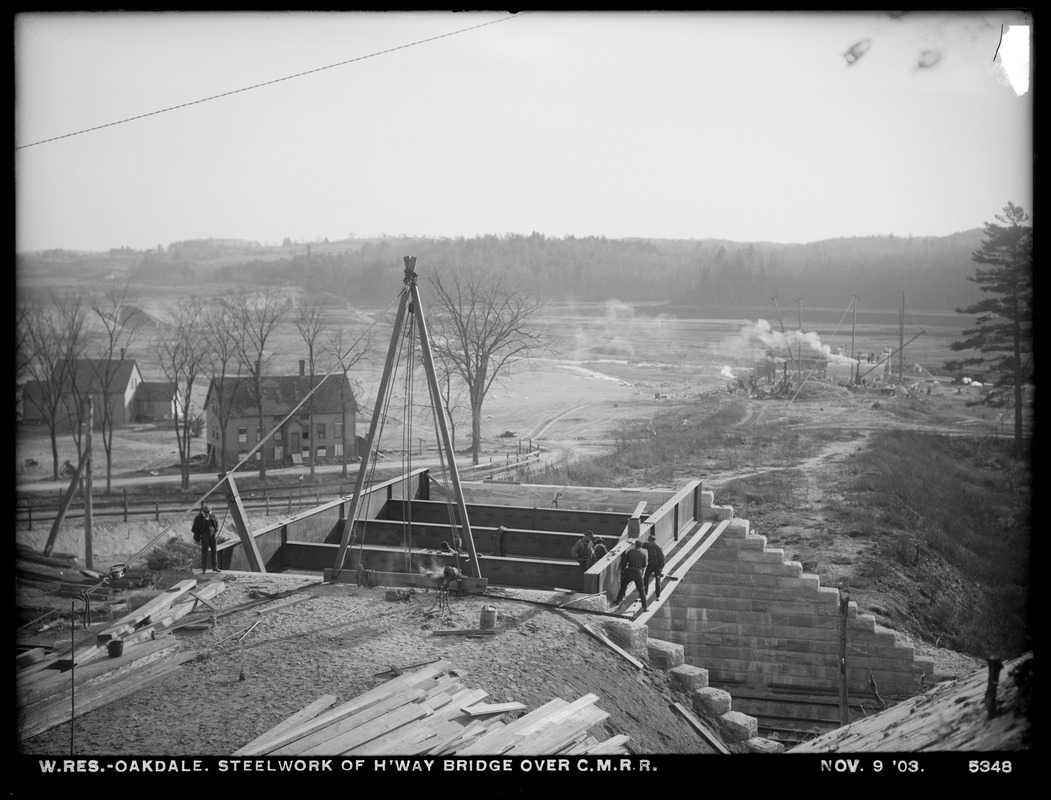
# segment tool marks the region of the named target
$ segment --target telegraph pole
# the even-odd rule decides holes
[[[92,439],[93,417],[93,402],[90,393],[87,398],[87,425],[85,438],[86,442],[85,447],[86,457],[84,483],[84,526],[85,548],[85,565],[87,569],[93,570],[92,516],[93,509],[92,498]]]

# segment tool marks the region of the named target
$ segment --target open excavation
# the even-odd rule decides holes
[[[656,753],[775,753],[810,748],[862,721],[872,738],[924,748],[1013,748],[1025,733],[1002,725],[1006,707],[1024,706],[1028,659],[990,667],[988,680],[961,689],[985,704],[966,732],[948,740],[933,697],[910,721],[893,714],[903,703],[943,690],[945,677],[904,638],[759,534],[698,477],[670,489],[596,487],[463,479],[447,425],[414,258],[407,258],[395,323],[353,489],[255,526],[234,475],[267,440],[263,439],[163,532],[182,524],[206,502],[222,510],[226,539],[216,542],[212,572],[156,575],[129,561],[103,573],[78,568],[74,560],[52,553],[61,512],[42,551],[19,550],[20,574],[64,587],[78,622],[67,645],[44,645],[43,631],[61,615],[52,611],[22,626],[34,629],[17,656],[18,734],[23,751],[47,753],[72,737],[80,752],[149,753],[151,720],[163,719],[172,739],[165,752],[258,756],[599,756]],[[751,368],[725,368],[729,386],[755,400],[794,397],[818,370],[823,378],[842,366],[853,386],[877,393],[899,348],[875,357],[846,357],[759,326],[750,334],[770,337],[768,358]],[[416,358],[425,373],[438,447],[436,463],[414,466],[407,460],[397,477],[377,479],[382,433],[401,360]],[[197,697],[194,715],[167,716],[165,696]],[[641,541],[651,548],[636,583],[628,556]],[[572,677],[544,679],[566,663]],[[581,555],[576,543],[603,544]],[[124,731],[120,739],[100,732],[108,727]],[[849,741],[861,750],[868,740],[859,735]]]

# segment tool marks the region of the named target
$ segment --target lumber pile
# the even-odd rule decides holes
[[[274,755],[377,755],[392,754],[409,756],[490,755],[625,754],[626,735],[599,742],[588,730],[607,719],[609,714],[594,705],[598,697],[591,693],[571,703],[558,698],[513,720],[508,715],[525,710],[523,703],[483,704],[488,692],[463,686],[449,661],[440,660],[396,677],[338,706],[335,695],[322,697],[235,752],[235,756]]]
[[[136,610],[97,630],[86,640],[49,654],[41,648],[35,648],[16,656],[16,694],[17,728],[20,739],[27,739],[65,722],[127,696],[172,672],[196,654],[185,650],[169,632],[175,623],[225,590],[225,583],[212,582],[199,587],[195,580],[187,580],[163,592]]]

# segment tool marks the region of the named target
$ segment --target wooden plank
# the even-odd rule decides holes
[[[601,742],[585,750],[585,753],[589,755],[611,755],[625,753],[626,751],[624,746],[630,739],[629,735],[619,734],[603,742]]]
[[[496,635],[502,632],[504,629],[482,629],[461,629],[439,630],[432,630],[430,635],[435,636],[470,635]]]
[[[21,706],[36,702],[62,691],[67,691],[71,683],[76,684],[99,679],[108,674],[117,674],[131,670],[150,662],[172,655],[180,649],[179,643],[173,640],[146,643],[130,649],[118,658],[109,658],[88,664],[73,670],[49,670],[47,674],[42,674],[30,681],[18,681],[17,704]]]
[[[414,687],[427,680],[445,674],[452,665],[448,660],[441,660],[414,672],[407,672],[368,691],[342,704],[336,708],[284,733],[261,748],[245,746],[233,754],[237,756],[264,754],[323,728],[387,698],[398,691]]]
[[[151,665],[122,680],[112,682],[100,691],[81,692],[76,695],[74,709],[65,699],[31,711],[21,716],[18,724],[19,736],[24,740],[40,734],[58,725],[132,694],[176,670],[185,662],[195,657],[196,652],[185,652]]]
[[[585,708],[598,700],[598,696],[594,694],[590,694],[539,717],[528,724],[512,732],[506,738],[504,742],[510,746],[502,747],[499,754],[518,752],[523,753],[527,751],[519,749],[523,743],[539,737],[546,732],[558,727],[566,720],[576,716]],[[534,751],[528,751],[531,755]]]
[[[196,587],[196,580],[189,579],[181,581],[146,604],[104,628],[97,633],[97,641],[104,644],[113,638],[119,638],[123,635],[132,633],[153,615],[158,614],[170,608],[178,598]]]
[[[673,707],[701,734],[704,739],[720,753],[728,756],[730,752],[718,737],[703,723],[693,714],[680,703],[676,702]]]
[[[354,731],[377,719],[384,718],[408,705],[417,705],[416,701],[424,697],[425,691],[420,688],[410,692],[399,692],[388,697],[382,701],[314,732],[271,752],[275,755],[300,755],[309,753],[330,755],[337,754],[342,751],[331,749],[330,742],[339,739],[349,732]]]
[[[513,744],[512,736],[538,720],[543,718],[554,711],[568,705],[567,701],[559,698],[554,699],[523,716],[502,727],[488,732],[471,744],[458,751],[462,755],[483,755],[498,754]]]
[[[371,586],[398,587],[409,587],[435,589],[439,588],[439,583],[444,579],[429,575],[373,571],[368,571]],[[348,568],[338,570],[330,569],[324,569],[324,582],[329,583],[343,583],[358,584],[357,570]],[[488,586],[488,579],[464,576],[458,583],[461,590],[472,593],[484,593]]]
[[[257,615],[260,615],[283,609],[289,606],[299,603],[315,599],[313,596],[300,596],[287,599],[273,606],[257,610]]]
[[[47,653],[42,647],[34,647],[26,651],[16,654],[15,660],[16,670],[21,670],[45,660]]]
[[[508,755],[542,755],[555,751],[571,741],[594,725],[609,717],[608,713],[596,708],[589,708],[598,698],[594,695],[586,695],[553,715],[540,726],[534,730],[519,734],[515,743],[509,750],[503,752]]]
[[[303,755],[340,755],[387,732],[428,716],[434,712],[425,706],[415,703],[408,703],[389,713],[358,726],[340,735],[304,752]]]
[[[337,700],[336,695],[323,695],[313,702],[274,727],[265,732],[244,746],[247,748],[260,746],[303,723],[313,719],[325,710],[331,707]]]
[[[462,712],[471,716],[479,716],[484,715],[499,714],[526,709],[525,705],[519,702],[506,702],[508,703],[493,704],[478,703],[469,707],[461,707]]]

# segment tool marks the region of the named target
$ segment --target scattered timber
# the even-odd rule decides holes
[[[558,698],[514,720],[508,716],[526,710],[525,704],[514,702],[491,704],[482,702],[489,693],[462,685],[451,662],[440,660],[396,677],[334,708],[335,698],[327,694],[236,751],[233,755],[370,755],[437,756],[465,754],[488,755],[626,754],[627,736],[619,735],[601,742],[588,732],[610,716],[593,705],[598,697],[592,693],[571,703]]]

